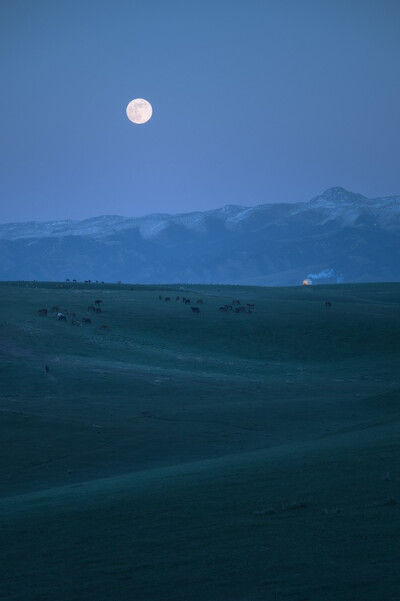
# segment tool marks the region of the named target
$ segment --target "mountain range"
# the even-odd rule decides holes
[[[0,224],[0,280],[35,280],[58,281],[68,279],[136,283],[210,283],[250,285],[297,285],[307,278],[314,283],[400,281],[400,195],[371,199],[336,186],[307,202],[267,204],[251,207],[230,205],[214,210],[181,214],[153,214],[138,218],[109,215],[78,221],[29,222]]]

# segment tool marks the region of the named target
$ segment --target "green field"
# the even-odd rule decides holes
[[[390,601],[400,598],[400,489],[400,284],[375,284],[273,288],[186,285],[162,286],[19,282],[0,283],[0,536],[0,598],[10,601],[281,601]],[[219,312],[218,307],[235,299],[256,305],[252,313]],[[87,313],[88,306],[101,299],[101,314]],[[200,313],[174,299],[187,296]],[[58,321],[53,305],[68,316],[66,321]],[[48,308],[48,316],[37,315],[40,308]],[[71,325],[72,312],[80,325]]]

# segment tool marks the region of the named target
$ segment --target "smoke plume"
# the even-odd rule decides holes
[[[317,280],[332,279],[336,279],[336,283],[343,283],[344,279],[342,274],[336,274],[335,270],[332,268],[328,268],[316,274],[309,274],[307,275],[307,279],[309,279],[313,281]]]

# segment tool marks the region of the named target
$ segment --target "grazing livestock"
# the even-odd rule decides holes
[[[195,302],[198,304],[203,304],[203,300],[201,299],[199,299]]]
[[[166,302],[170,302],[170,297],[165,297],[164,301]]]
[[[96,307],[92,305],[90,305],[87,307],[87,311],[90,312],[94,312],[92,313],[96,312]]]
[[[220,306],[219,309],[220,312],[227,312],[228,310],[226,306]]]
[[[174,300],[179,301],[180,300],[180,296],[176,296],[176,299]]]
[[[90,324],[91,323],[91,319],[89,318],[87,318],[83,317],[82,319],[82,323],[86,324]]]
[[[255,305],[250,303],[248,303],[246,304],[249,310],[250,310],[254,309]]]
[[[200,313],[200,308],[198,307],[191,307],[191,311],[194,313]]]
[[[233,305],[240,305],[240,300],[236,299],[233,299],[232,304]]]
[[[71,321],[71,325],[76,326],[80,326],[81,324],[79,320],[72,318]]]
[[[160,294],[158,297],[159,300],[162,300],[162,296]]]
[[[252,311],[250,309],[243,306],[238,306],[240,307],[236,307],[235,310],[236,313],[252,313]]]
[[[189,298],[186,298],[185,300],[185,304],[190,304],[190,302],[191,302]]]
[[[232,311],[233,309],[232,305],[226,304],[224,305],[227,311]]]
[[[39,309],[37,313],[39,314],[37,315],[43,316],[47,316],[48,310],[45,308],[41,309]]]
[[[96,307],[95,309],[95,313],[101,313],[102,311],[103,310],[99,307]]]
[[[100,305],[102,302],[102,300],[95,300],[94,303],[96,305]]]
[[[62,313],[58,313],[57,315],[57,319],[61,321],[66,321],[66,316]]]
[[[57,312],[59,311],[59,307],[57,306],[53,306],[51,310],[53,312]]]

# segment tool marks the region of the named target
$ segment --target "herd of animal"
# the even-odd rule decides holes
[[[186,297],[181,296],[183,297],[179,296],[174,297],[176,302],[180,302],[186,305],[190,305],[191,303],[191,299]],[[171,301],[171,297],[166,295],[163,299],[162,295],[159,295],[158,298],[160,301],[164,300],[164,302],[169,302]],[[190,306],[192,313],[200,313],[200,308],[197,306]],[[195,301],[197,305],[203,304],[203,300],[202,299],[198,299]]]
[[[226,304],[219,307],[219,312],[224,312],[233,311],[237,313],[252,313],[255,307],[255,305],[251,303],[247,303],[244,305],[242,305],[239,299],[233,299],[231,304]],[[191,305],[191,299],[186,297],[179,296],[174,297],[176,302],[180,302],[186,305]],[[159,295],[158,297],[159,301],[170,302],[172,297]],[[191,306],[191,311],[194,313],[200,313],[200,307],[196,306]],[[196,305],[203,305],[203,299],[197,299],[195,302]]]
[[[46,308],[42,308],[37,311],[38,315],[45,318],[49,313],[58,320],[65,322],[70,321],[71,325],[76,326],[87,325],[92,323],[92,319],[88,316],[103,313],[101,308],[102,300],[98,299],[87,307],[87,315],[79,317],[74,312],[70,312],[64,308],[60,310],[59,306],[54,305],[50,311]],[[251,314],[256,306],[252,303],[242,304],[239,299],[233,299],[231,303],[222,305],[218,307],[219,312],[224,313],[230,312]],[[192,313],[200,314],[200,305],[203,305],[203,299],[194,300],[184,296],[177,295],[174,301],[190,306]],[[158,295],[159,301],[167,302],[171,302],[171,296],[166,296]],[[109,330],[109,325],[103,324],[99,326],[101,330]],[[325,308],[333,307],[331,301],[325,301]]]
[[[55,305],[50,309],[50,314],[55,317],[57,320],[65,322],[70,321],[71,325],[76,326],[86,325],[93,323],[90,317],[85,316],[78,318],[75,312],[70,312],[64,308],[60,310],[59,306]],[[100,306],[103,300],[95,300],[93,304],[87,307],[87,314],[98,314],[103,312]],[[38,315],[44,317],[49,316],[49,310],[46,308],[42,308],[37,311]],[[99,329],[106,330],[110,329],[108,325],[102,324]]]
[[[246,303],[246,305],[241,305],[240,301],[238,299],[234,299],[231,304],[226,304],[222,306],[218,307],[220,312],[224,312],[233,311],[237,313],[252,313],[254,309],[255,305],[251,303]]]
[[[42,308],[37,311],[37,314],[42,317],[50,315],[60,321],[67,322],[69,321],[71,325],[76,326],[87,325],[92,323],[92,319],[88,316],[103,313],[101,308],[102,300],[98,299],[87,307],[87,315],[78,317],[75,312],[70,312],[66,309],[55,305],[49,310],[46,308]],[[226,304],[219,307],[219,312],[225,312],[232,311],[238,313],[252,313],[254,309],[255,305],[251,303],[247,303],[243,306],[239,299],[233,299],[231,304]],[[191,299],[187,297],[179,295],[175,297],[175,301],[189,306],[193,314],[200,314],[200,306],[204,303],[203,299]],[[171,296],[166,296],[158,295],[158,301],[171,302]],[[109,326],[105,324],[101,324],[100,329],[105,330],[109,330]]]

